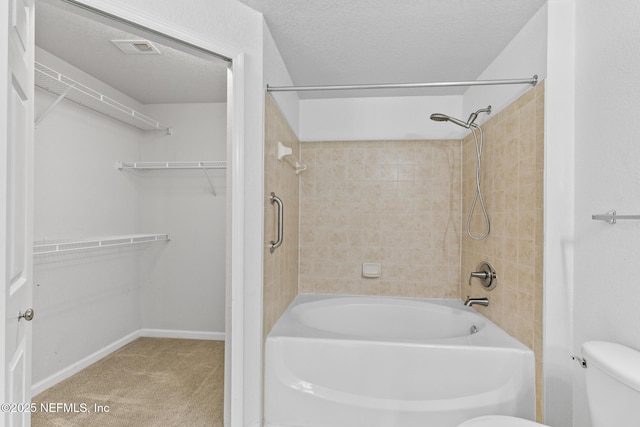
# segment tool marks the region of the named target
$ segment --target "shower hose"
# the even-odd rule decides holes
[[[473,135],[475,144],[477,161],[476,168],[476,188],[474,198],[472,202],[467,221],[467,235],[474,240],[482,240],[487,237],[490,231],[490,222],[484,203],[480,185],[481,181],[481,162],[483,143],[483,135],[481,127],[475,124],[471,124],[469,127]],[[476,205],[479,200],[485,223],[485,231],[480,235],[476,236],[471,231],[471,221]],[[479,133],[479,139],[476,133],[476,129]]]

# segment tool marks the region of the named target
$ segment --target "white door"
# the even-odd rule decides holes
[[[32,284],[32,270],[33,124],[33,102],[34,0],[0,0],[0,93],[0,273],[2,277],[2,292],[0,298],[1,321],[3,366],[0,402],[3,406],[1,426],[30,426],[30,416],[28,409],[31,398],[31,322]],[[28,314],[19,319],[19,314]]]

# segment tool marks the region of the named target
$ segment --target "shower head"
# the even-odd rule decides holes
[[[480,109],[470,115],[466,123],[460,120],[444,114],[438,113],[431,114],[430,119],[436,121],[449,121],[455,124],[468,129],[472,126],[478,126],[474,123],[479,113],[484,113],[491,114],[491,107],[490,105],[486,108]]]
[[[433,113],[435,114],[431,114],[430,118],[431,120],[444,122],[445,121],[449,121],[460,126],[467,128],[469,127],[468,125],[460,120],[441,113]]]

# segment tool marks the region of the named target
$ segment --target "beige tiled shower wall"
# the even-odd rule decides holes
[[[542,344],[543,280],[543,179],[544,157],[544,84],[541,83],[527,92],[507,108],[494,116],[482,127],[484,131],[484,144],[482,158],[482,186],[484,199],[491,222],[491,232],[485,240],[473,241],[463,232],[462,247],[462,277],[463,281],[461,297],[487,297],[491,303],[487,308],[474,306],[503,329],[533,350],[536,358],[537,419],[542,420]],[[476,151],[474,138],[470,135],[463,140],[463,219],[464,225],[475,193]],[[493,265],[498,275],[498,286],[493,290],[487,293],[476,280],[471,287],[467,284],[469,276],[481,261],[487,261]],[[472,230],[476,235],[481,234],[484,226],[479,203],[473,216]]]
[[[281,113],[271,96],[267,96],[265,108],[265,149],[264,236],[264,283],[263,306],[264,315],[263,332],[266,335],[297,293],[299,224],[299,177],[288,163],[277,159],[277,145],[278,141],[291,148],[298,159],[300,152],[300,143]],[[272,240],[276,240],[277,226],[276,207],[269,202],[272,191],[284,202],[284,243],[271,254],[268,246]]]
[[[448,140],[376,141],[301,142],[302,159],[309,168],[301,175],[299,292],[406,296],[417,297],[458,298],[460,293],[461,171],[461,142]],[[381,278],[363,278],[362,267],[363,262],[381,263]]]

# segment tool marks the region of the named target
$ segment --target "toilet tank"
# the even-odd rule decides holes
[[[640,352],[631,348],[615,343],[600,341],[592,341],[582,344],[582,356],[587,361],[586,378],[586,389],[592,423],[592,427],[638,427],[640,422]]]

